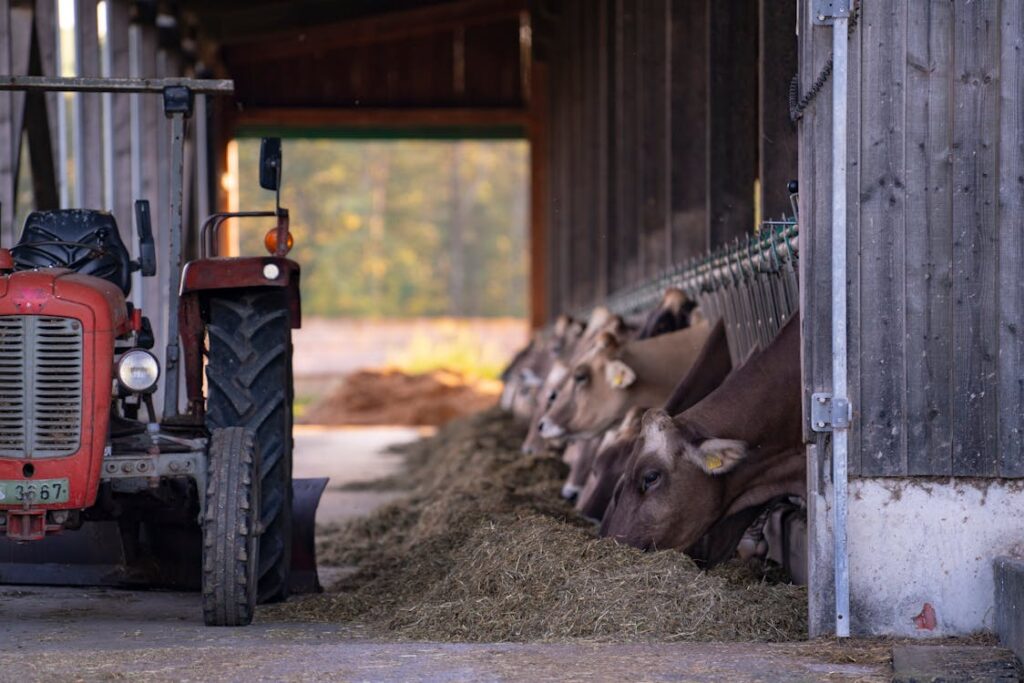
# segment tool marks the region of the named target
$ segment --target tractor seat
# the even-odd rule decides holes
[[[27,217],[21,238],[11,250],[15,264],[15,270],[23,270],[54,267],[68,268],[82,274],[103,278],[117,285],[128,296],[131,286],[131,258],[120,237],[114,217],[108,212],[94,210],[62,209],[58,210],[33,212]]]

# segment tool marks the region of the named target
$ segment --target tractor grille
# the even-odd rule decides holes
[[[69,318],[30,316],[0,316],[0,457],[27,458],[44,458],[66,456],[78,452],[81,432],[83,344],[79,321]]]

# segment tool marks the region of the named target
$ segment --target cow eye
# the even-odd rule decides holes
[[[578,383],[582,383],[586,382],[589,378],[589,372],[587,368],[583,367],[577,369],[574,373],[573,377],[574,381]]]
[[[644,473],[641,482],[641,493],[645,493],[659,481],[661,477],[661,473],[655,470],[651,470]]]

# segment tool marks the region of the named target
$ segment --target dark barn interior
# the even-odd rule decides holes
[[[848,414],[850,495],[854,627],[875,634],[919,635],[910,616],[924,605],[949,605],[951,635],[991,625],[992,575],[990,554],[1006,549],[1014,517],[992,513],[998,503],[1019,514],[1019,480],[1024,474],[1024,338],[1024,249],[1019,218],[1024,207],[1024,8],[1014,0],[979,2],[707,0],[106,0],[106,38],[97,39],[97,0],[75,0],[77,73],[63,73],[53,1],[0,1],[0,74],[104,76],[196,76],[234,79],[232,99],[198,98],[186,153],[185,220],[193,253],[201,218],[227,202],[222,182],[231,139],[264,135],[365,138],[519,138],[530,142],[530,324],[541,330],[563,313],[586,314],[593,306],[645,288],[660,294],[670,276],[717,268],[766,221],[783,218],[791,273],[799,253],[803,422],[808,468],[807,505],[811,635],[831,633],[836,625],[833,497],[834,424],[811,427],[811,396],[831,391],[836,379],[832,324],[840,317],[849,342]],[[151,196],[159,249],[166,249],[168,144],[156,101],[82,94],[73,104],[54,95],[0,96],[0,244],[13,240],[19,168],[31,169],[31,198],[37,209],[88,204],[130,217],[133,196]],[[850,6],[848,120],[834,139],[831,70],[836,36],[809,8]],[[164,281],[147,281],[142,291],[160,344],[169,303]],[[66,166],[70,146],[78,159],[103,159],[102,174]],[[923,490],[939,515],[910,508]],[[846,251],[838,277],[831,259],[838,242]],[[937,525],[949,517],[965,527],[958,536]],[[849,316],[835,316],[833,301],[847,302]],[[905,585],[915,587],[898,606],[894,597]],[[131,244],[130,220],[123,220],[121,234]],[[921,556],[933,561],[906,575]],[[832,208],[845,196],[846,217]],[[832,186],[836,168],[846,185]],[[788,183],[799,178],[799,199]]]

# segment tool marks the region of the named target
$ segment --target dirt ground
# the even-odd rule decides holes
[[[466,644],[375,641],[353,624],[289,623],[263,619],[244,629],[212,629],[202,626],[199,595],[95,589],[0,586],[0,681],[83,680],[299,681],[312,680],[512,681],[677,680],[704,681],[888,681],[887,646],[855,647],[855,663],[827,642],[790,644],[718,643],[626,644]],[[317,521],[325,523],[361,515],[395,496],[387,491],[343,489],[343,484],[392,475],[400,463],[382,452],[385,445],[414,438],[420,433],[409,429],[299,429],[296,435],[296,475],[329,475],[333,479]]]

